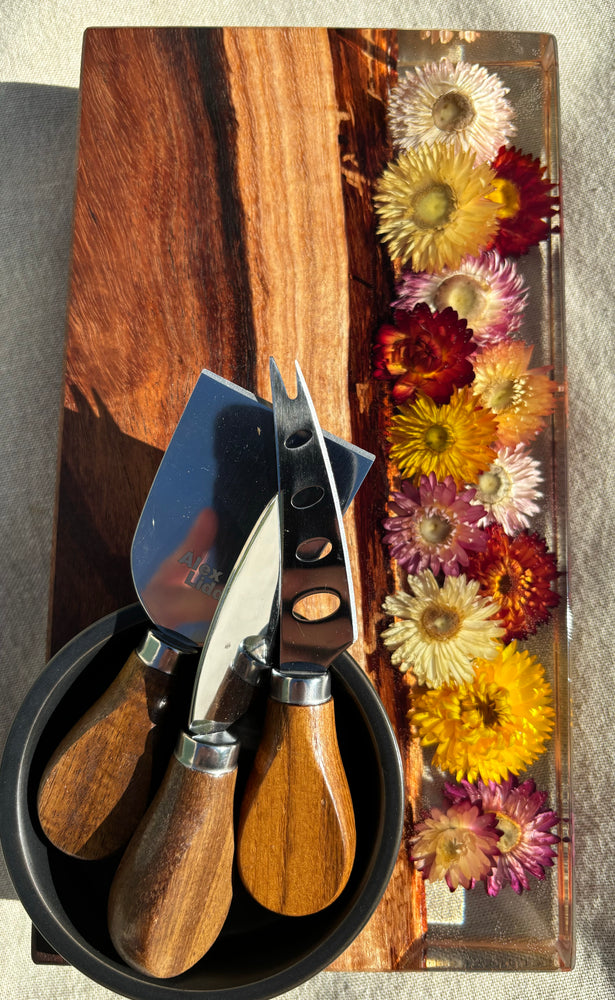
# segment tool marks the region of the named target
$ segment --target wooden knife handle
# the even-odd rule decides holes
[[[353,865],[356,843],[355,821],[351,796],[338,745],[332,699],[316,705],[299,705],[284,703],[271,698],[268,704],[263,735],[242,803],[237,839],[237,860],[240,876],[249,893],[263,906],[277,913],[292,916],[307,915],[323,909],[336,899],[346,885]]]
[[[42,776],[37,801],[39,819],[45,834],[58,849],[77,858],[94,860],[108,856],[126,845],[151,799],[153,774],[164,749],[165,724],[170,690],[175,680],[173,675],[180,653],[149,632],[137,651],[132,653],[117,677],[107,690],[70,731],[55,751]],[[165,753],[170,754],[173,745],[172,741]]]
[[[109,930],[114,946],[124,961],[137,970],[157,978],[171,978],[191,968],[208,950],[220,933],[230,906],[232,895],[232,868],[234,848],[233,808],[238,742],[221,746],[222,766],[207,760],[183,763],[184,754],[180,747],[170,761],[163,783],[130,842],[117,871],[111,887],[108,910]],[[184,749],[198,742],[182,735]],[[202,745],[196,745],[197,759]]]

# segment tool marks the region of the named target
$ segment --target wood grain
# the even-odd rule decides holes
[[[345,888],[354,863],[356,839],[353,805],[337,741],[333,700],[314,706],[294,706],[269,700],[263,734],[242,803],[237,838],[237,865],[244,885],[260,904],[277,913],[292,916],[302,916],[318,912],[333,902]]]
[[[385,443],[389,412],[383,391],[371,379],[371,343],[391,299],[392,276],[375,231],[372,195],[374,181],[389,156],[385,117],[388,86],[395,78],[395,33],[390,31],[303,29],[93,29],[87,33],[84,51],[73,258],[69,300],[65,401],[60,459],[56,545],[49,632],[51,652],[97,618],[134,599],[129,562],[131,539],[151,480],[200,369],[205,367],[268,397],[268,355],[275,355],[287,384],[292,385],[292,360],[300,360],[323,426],[376,453],[376,462],[345,520],[362,634],[351,652],[366,671],[384,701],[401,746],[409,798],[408,823],[397,867],[382,903],[361,936],[335,964],[336,969],[387,970],[415,965],[425,927],[424,894],[409,861],[409,829],[420,791],[421,753],[408,734],[406,689],[380,642],[383,597],[396,586],[384,556],[379,528],[390,486]]]
[[[390,658],[379,637],[387,622],[381,608],[385,595],[394,591],[398,582],[390,570],[378,525],[385,510],[391,484],[387,457],[386,434],[392,410],[383,386],[372,378],[371,345],[393,297],[393,274],[377,234],[371,198],[375,181],[391,154],[387,141],[386,108],[388,88],[395,82],[396,32],[348,29],[329,32],[340,124],[339,147],[349,266],[348,300],[350,313],[348,375],[352,439],[376,455],[373,468],[353,503],[353,517],[357,540],[358,574],[362,586],[356,593],[363,630],[363,648],[351,650],[375,685],[395,729],[404,765],[408,810],[398,861],[382,901],[367,926],[331,968],[336,971],[396,969],[418,961],[416,946],[426,929],[425,900],[422,881],[410,861],[411,820],[421,794],[422,754],[418,742],[411,739],[407,718],[407,693],[402,676],[391,668]]]
[[[174,675],[149,667],[134,652],[109,688],[70,731],[55,751],[44,772],[39,787],[37,802],[39,821],[48,839],[63,852],[82,859],[95,860],[109,856],[126,845],[144,813],[164,769],[175,740],[173,729],[169,733],[168,702],[176,681]]]
[[[173,977],[190,968],[206,953],[219,935],[231,903],[234,838],[232,817],[236,770],[214,774],[186,768],[173,756],[159,791],[126,850],[111,886],[108,911],[111,938],[120,956],[134,968],[154,977],[164,978]]]
[[[135,599],[128,563],[132,536],[156,468],[201,369],[206,367],[252,390],[255,386],[256,349],[253,334],[251,294],[245,262],[244,207],[236,193],[235,124],[222,31],[132,30],[95,29],[86,33],[82,73],[80,133],[69,302],[65,395],[57,519],[58,527],[50,635],[51,653],[99,616]],[[94,539],[97,559],[91,559]]]
[[[323,427],[349,441],[352,433],[347,378],[349,350],[348,255],[344,234],[345,216],[339,165],[339,118],[328,33],[325,29],[263,29],[224,32],[230,75],[231,94],[237,122],[237,161],[238,195],[249,209],[245,213],[246,259],[252,292],[252,311],[256,357],[256,392],[268,399],[270,395],[268,358],[274,355],[288,391],[294,395],[295,359],[299,361]],[[360,584],[354,523],[350,518],[345,521],[354,579]],[[362,647],[362,624],[360,620],[357,648]]]

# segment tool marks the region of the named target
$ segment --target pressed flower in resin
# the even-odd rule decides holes
[[[415,826],[411,844],[411,858],[416,868],[421,871],[424,879],[434,882],[444,880],[453,892],[459,885],[467,889],[473,888],[477,881],[485,878],[492,869],[497,859],[499,835],[493,814],[483,814],[478,807],[465,801],[451,806],[444,812],[435,806],[426,818]]]
[[[557,213],[559,200],[552,192],[555,186],[545,175],[546,169],[539,161],[513,147],[507,148],[503,146],[491,164],[496,174],[494,190],[488,197],[498,205],[499,227],[492,244],[503,257],[518,256],[527,252],[530,247],[545,239],[550,233],[550,218]]]
[[[450,475],[458,486],[474,481],[494,461],[496,453],[492,445],[496,435],[497,424],[494,415],[482,408],[469,389],[454,390],[449,403],[438,406],[429,398],[420,393],[411,404],[400,404],[399,410],[391,419],[389,438],[391,443],[390,458],[406,478],[434,473],[440,482]]]
[[[511,539],[499,525],[493,524],[486,529],[487,545],[485,551],[470,554],[467,570],[468,575],[479,583],[481,594],[497,602],[499,606],[498,617],[505,630],[505,641],[512,639],[523,639],[535,633],[539,625],[549,620],[552,607],[557,605],[560,596],[550,588],[557,575],[555,556],[548,551],[545,539],[539,535],[524,530]]]
[[[451,30],[421,30],[419,33],[421,40],[429,40],[431,44],[441,43],[442,44],[448,44],[457,35],[459,41],[463,41],[471,43],[480,37],[480,32],[468,30],[469,31],[461,30],[456,32]]]
[[[488,162],[516,131],[512,122],[513,110],[506,97],[508,90],[497,75],[480,66],[462,62],[453,63],[447,58],[408,70],[391,92],[388,113],[389,126],[395,148],[404,150],[422,145],[445,144],[456,152],[475,151],[477,163]]]
[[[433,472],[426,476],[422,476],[418,488],[407,480],[402,481],[400,490],[393,493],[388,510],[396,516],[389,516],[383,523],[385,530],[383,540],[388,545],[390,554],[407,573],[412,574],[428,568],[436,575],[441,570],[447,575],[458,575],[461,567],[468,563],[468,551],[481,551],[486,545],[484,532],[476,525],[486,511],[477,504],[473,503],[475,490],[471,489],[458,493],[452,477],[448,476],[440,484]]]
[[[553,845],[559,842],[559,837],[550,831],[558,821],[556,813],[544,806],[548,793],[538,791],[533,780],[527,780],[520,784],[515,776],[499,784],[492,781],[485,783],[479,779],[475,784],[463,780],[460,785],[445,783],[445,796],[455,805],[466,804],[476,806],[485,814],[491,814],[495,816],[500,837],[498,844],[499,854],[494,867],[484,878],[488,894],[496,897],[505,885],[510,885],[517,894],[530,889],[529,874],[542,881],[545,877],[545,868],[552,866],[555,853]]]
[[[497,439],[500,447],[513,447],[522,442],[528,442],[544,428],[547,417],[553,412],[555,385],[546,373],[548,368],[529,369],[533,347],[522,341],[506,340],[488,347],[474,358],[475,379],[472,385],[472,391],[482,406],[493,413],[497,421]]]
[[[419,390],[439,403],[448,401],[454,387],[468,386],[474,376],[473,368],[468,356],[477,348],[465,322],[450,307],[434,314],[426,303],[419,303],[410,311],[397,310],[394,315],[394,325],[383,325],[378,332],[374,349],[375,360],[374,377],[384,379],[395,379],[392,389],[392,397],[397,402],[408,400]]]
[[[389,254],[403,263],[410,262],[415,271],[440,271],[444,267],[456,268],[464,257],[477,255],[491,243],[497,230],[497,206],[485,196],[492,191],[493,171],[485,164],[475,164],[475,155],[472,151],[456,153],[453,147],[424,145],[414,150],[408,150],[388,164],[377,183],[374,199],[380,221],[378,232],[388,246]]]
[[[499,523],[509,535],[529,527],[529,516],[538,513],[540,507],[535,501],[543,495],[536,488],[542,479],[538,462],[529,455],[523,445],[519,444],[515,449],[506,448],[498,451],[496,458],[487,470],[480,475],[475,483],[476,493],[472,502],[481,505],[486,513],[477,523],[482,527],[495,522]]]
[[[499,649],[494,659],[476,658],[472,680],[456,686],[447,685],[435,690],[424,690],[415,694],[409,716],[417,728],[423,745],[434,746],[433,765],[453,773],[458,781],[465,777],[470,781],[503,781],[527,768],[544,750],[553,728],[555,715],[552,705],[552,692],[541,664],[529,652],[518,650],[516,641]]]
[[[441,589],[430,569],[408,579],[409,593],[401,591],[385,597],[384,610],[400,619],[381,634],[386,647],[394,651],[391,657],[392,663],[404,671],[410,668],[419,683],[435,689],[443,684],[462,682],[471,678],[473,673],[472,660],[477,656],[488,658],[498,654],[497,640],[502,634],[502,628],[493,618],[498,608],[492,601],[478,597],[478,587],[463,575],[446,577]]]
[[[455,269],[444,269],[439,275],[426,272],[414,273],[408,270],[402,272],[396,288],[396,299],[392,305],[408,311],[423,301],[432,309],[440,311],[450,306],[461,318],[466,320],[475,342],[482,347],[498,342],[519,329],[527,294],[523,280],[512,261],[504,260],[495,252],[487,252],[476,258],[467,258]]]

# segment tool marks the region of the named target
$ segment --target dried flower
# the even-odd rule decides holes
[[[550,830],[559,821],[556,813],[543,807],[548,793],[537,791],[534,781],[528,780],[520,784],[515,776],[500,784],[491,781],[486,784],[479,779],[475,784],[463,780],[461,786],[446,782],[445,795],[455,805],[465,803],[479,808],[485,814],[494,814],[500,838],[498,842],[499,855],[494,869],[484,877],[488,894],[495,897],[509,883],[517,894],[530,889],[529,874],[541,880],[545,879],[545,868],[552,866],[555,853],[553,845],[561,839]]]
[[[521,341],[506,340],[488,347],[474,359],[475,380],[471,388],[481,405],[494,414],[497,420],[497,437],[500,447],[513,447],[522,441],[526,442],[536,436],[545,425],[545,418],[553,412],[555,385],[547,374],[548,368],[528,369],[533,347]]]
[[[423,300],[431,309],[440,310],[451,307],[461,318],[465,319],[475,341],[481,347],[496,343],[519,329],[527,294],[523,280],[512,261],[502,260],[496,252],[487,252],[476,258],[467,258],[454,269],[444,269],[441,274],[416,273],[406,269],[401,275],[396,290],[397,297],[393,305],[407,311]]]
[[[496,177],[494,191],[488,196],[498,207],[499,228],[492,245],[504,257],[513,255],[518,256],[527,252],[529,248],[548,237],[550,230],[549,219],[558,212],[559,198],[551,193],[556,186],[545,177],[546,168],[540,165],[539,160],[524,154],[514,147],[507,148],[503,145],[492,164]]]
[[[395,148],[404,150],[422,145],[445,144],[458,153],[471,150],[476,152],[476,163],[492,160],[498,150],[517,131],[512,123],[513,111],[505,96],[508,92],[497,75],[489,72],[484,67],[463,62],[454,63],[443,57],[439,62],[433,62],[409,70],[391,91],[388,111],[389,125]]]
[[[481,813],[478,807],[466,801],[450,806],[445,813],[435,806],[426,818],[417,824],[411,842],[412,861],[425,879],[434,882],[444,879],[452,892],[460,885],[467,889],[473,888],[477,881],[485,878],[493,868],[497,859],[499,834],[495,824],[495,815]]]
[[[506,780],[511,774],[517,774],[531,764],[543,751],[552,731],[555,714],[551,705],[552,692],[541,664],[526,651],[518,651],[516,641],[500,649],[494,659],[475,659],[473,680],[458,686],[445,686],[435,691],[425,690],[416,694],[409,715],[413,724],[417,727],[423,746],[436,746],[432,764],[453,773],[458,782],[464,777],[473,782],[479,777],[485,782]]]
[[[401,618],[381,634],[386,647],[394,650],[391,661],[403,671],[411,667],[418,682],[432,688],[448,683],[462,682],[471,679],[473,672],[472,661],[477,655],[487,659],[498,654],[497,640],[503,631],[493,617],[498,607],[493,602],[478,597],[478,587],[463,575],[446,578],[441,589],[430,569],[408,579],[410,594],[402,591],[386,597],[383,607],[388,613]]]
[[[445,266],[456,268],[465,256],[475,256],[488,246],[496,235],[498,207],[485,196],[492,191],[493,173],[487,164],[474,164],[475,154],[471,151],[456,154],[453,147],[435,145],[402,152],[397,159],[388,164],[377,183],[375,197],[376,209],[380,219],[379,233],[388,245],[390,255],[403,263],[410,261],[414,270],[439,271]]]
[[[433,471],[440,482],[449,474],[458,486],[474,481],[495,459],[495,451],[491,444],[495,439],[497,424],[493,415],[481,407],[468,389],[454,391],[448,404],[438,406],[426,396],[419,394],[411,404],[400,404],[398,413],[392,417],[389,438],[391,442],[390,458],[407,478],[422,474],[428,475]]]
[[[441,43],[448,44],[457,34],[459,41],[471,43],[480,37],[480,32],[468,30],[469,31],[461,30],[456,32],[449,30],[421,30],[419,33],[421,40],[425,40],[429,39],[431,44]]]
[[[536,632],[538,626],[548,620],[551,613],[550,609],[559,603],[559,595],[550,588],[557,575],[555,556],[548,551],[545,539],[537,534],[531,534],[526,530],[511,539],[498,524],[487,527],[487,546],[485,551],[470,555],[467,574],[479,583],[481,594],[497,602],[499,606],[498,618],[506,630],[504,641],[526,638]]]
[[[458,494],[452,477],[448,476],[439,484],[433,471],[429,476],[422,476],[418,488],[407,480],[402,481],[400,491],[393,493],[389,509],[395,516],[387,518],[383,523],[385,529],[384,542],[389,546],[390,554],[408,573],[413,574],[429,567],[435,576],[441,570],[447,575],[457,576],[468,561],[468,551],[481,551],[486,545],[484,532],[475,525],[485,514],[484,508],[474,502],[474,489],[466,490]]]
[[[391,395],[396,402],[408,400],[419,390],[438,403],[448,402],[454,386],[462,387],[469,384],[474,376],[472,364],[467,358],[477,348],[465,323],[450,307],[433,314],[426,303],[418,303],[411,312],[397,310],[394,315],[395,325],[383,325],[378,332],[375,347],[375,378],[395,379]]]
[[[481,504],[486,514],[477,523],[482,527],[494,522],[500,523],[508,535],[529,527],[528,516],[539,512],[539,506],[534,501],[543,495],[535,488],[542,480],[539,463],[528,454],[523,445],[519,444],[515,449],[504,448],[498,451],[496,458],[489,468],[479,476],[475,484],[476,493],[472,502]]]

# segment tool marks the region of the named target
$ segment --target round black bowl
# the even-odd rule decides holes
[[[265,1000],[290,990],[328,966],[348,947],[374,911],[387,885],[397,857],[402,830],[404,803],[402,768],[398,747],[384,708],[366,676],[350,656],[342,654],[331,668],[339,743],[354,802],[357,830],[357,855],[349,883],[338,899],[325,910],[308,917],[292,918],[275,915],[253,902],[236,878],[233,903],[221,935],[205,957],[189,971],[171,980],[157,980],[131,970],[116,954],[106,929],[106,899],[118,858],[97,862],[76,860],[60,853],[48,843],[37,820],[36,795],[43,768],[62,736],[104,690],[119,669],[150,623],[136,604],[100,620],[80,634],[55,655],[28,694],[13,724],[0,769],[0,835],[9,871],[19,897],[38,931],[65,960],[102,986],[136,1000],[232,1000]],[[240,776],[248,770],[240,759]]]

